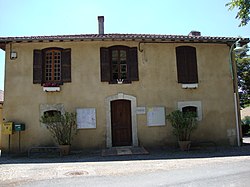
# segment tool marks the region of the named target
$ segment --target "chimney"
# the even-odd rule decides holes
[[[98,22],[99,34],[102,35],[104,34],[104,16],[98,16]]]
[[[201,32],[197,31],[192,31],[187,35],[190,36],[201,36]]]

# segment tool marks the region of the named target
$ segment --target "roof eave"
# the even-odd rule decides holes
[[[102,35],[94,34],[87,34],[85,35],[72,35],[50,36],[42,36],[20,37],[6,37],[0,38],[0,48],[4,50],[7,43],[14,42],[14,43],[27,42],[51,42],[76,41],[131,41],[148,42],[150,41],[155,42],[153,41],[162,42],[182,42],[205,43],[219,43],[232,44],[241,38],[231,37],[219,37],[195,36],[173,35],[158,35],[136,34],[106,34]],[[241,44],[246,44],[250,42],[249,38],[242,38],[241,40]]]

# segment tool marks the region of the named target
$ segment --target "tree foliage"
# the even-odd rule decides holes
[[[250,105],[250,58],[248,57],[246,58],[236,58],[237,65],[237,69],[238,85],[239,92],[240,102],[241,107],[246,107]]]
[[[229,7],[229,10],[231,10],[235,8],[238,8],[238,12],[235,18],[240,20],[240,22],[239,27],[247,25],[250,19],[250,15],[249,17],[250,11],[250,0],[233,0],[225,5]]]

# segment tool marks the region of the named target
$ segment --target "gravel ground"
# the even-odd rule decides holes
[[[0,176],[1,186],[17,186],[24,185],[30,182],[70,177],[83,176],[117,176],[127,174],[151,172],[176,169],[181,168],[189,168],[195,165],[202,165],[211,163],[232,162],[236,162],[244,160],[250,162],[250,144],[246,144],[241,147],[205,147],[198,149],[193,149],[187,152],[182,152],[177,149],[162,148],[160,149],[147,149],[151,153],[148,155],[137,155],[115,156],[101,157],[101,150],[93,150],[74,152],[71,155],[62,157],[57,156],[49,157],[37,157],[29,158],[25,155],[3,155],[0,158],[0,169],[1,173]]]

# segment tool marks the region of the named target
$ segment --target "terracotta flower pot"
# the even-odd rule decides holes
[[[178,141],[180,148],[182,151],[188,151],[189,150],[191,145],[191,141]]]
[[[64,155],[62,156],[69,155],[70,151],[70,145],[59,145],[59,146],[61,150],[61,154]]]

